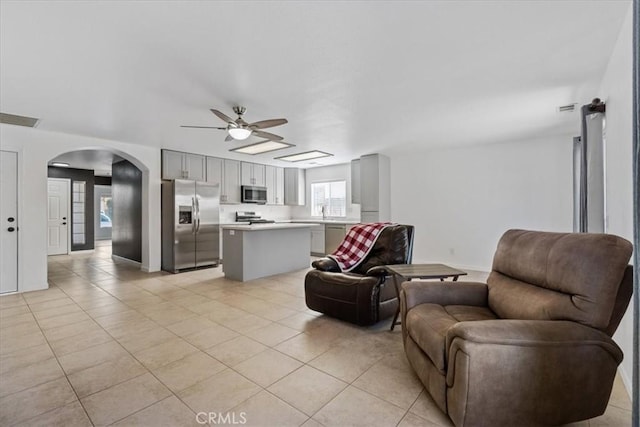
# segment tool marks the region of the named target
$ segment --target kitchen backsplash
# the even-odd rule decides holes
[[[235,223],[235,215],[237,211],[250,211],[255,212],[265,219],[272,220],[286,220],[291,219],[291,211],[292,207],[288,206],[258,205],[256,204],[237,204],[232,205],[220,205],[220,223],[222,224]]]

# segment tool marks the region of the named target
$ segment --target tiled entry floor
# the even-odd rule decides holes
[[[303,425],[430,426],[452,425],[434,405],[410,369],[402,349],[400,327],[389,333],[389,320],[371,328],[360,328],[307,311],[303,296],[303,271],[242,283],[226,280],[218,268],[173,275],[142,273],[129,265],[112,262],[109,246],[99,246],[94,254],[51,257],[49,261],[50,290],[1,297],[0,304],[0,425],[49,426],[119,425],[124,426],[197,426],[196,413],[203,412],[215,417],[213,424],[230,423],[269,426]],[[618,380],[605,416],[578,425],[631,425],[630,401]]]

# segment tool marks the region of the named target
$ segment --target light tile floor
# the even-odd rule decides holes
[[[146,274],[127,264],[112,262],[109,245],[100,245],[93,254],[49,257],[49,290],[0,297],[0,425],[84,426],[97,425],[140,426],[197,426],[196,412],[212,413],[211,424],[284,425],[449,426],[451,421],[439,411],[412,372],[403,353],[400,328],[389,333],[389,320],[369,328],[356,327],[307,310],[304,301],[303,280],[306,270],[243,283],[226,280],[219,268],[173,275],[164,273]],[[618,378],[607,411],[603,416],[577,425],[622,426],[631,424],[630,400]],[[467,279],[484,279],[476,273]]]

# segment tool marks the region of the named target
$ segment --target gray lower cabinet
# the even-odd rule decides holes
[[[241,202],[240,181],[240,162],[235,160],[225,159],[213,157],[206,157],[207,167],[207,176],[206,181],[212,183],[220,183],[220,203],[225,204],[238,204]]]
[[[346,224],[337,224],[328,224],[324,226],[325,234],[324,238],[325,250],[324,248],[326,254],[330,254],[336,250],[340,245],[346,236],[347,228]]]
[[[162,150],[162,179],[168,180],[175,179],[187,179],[199,181],[206,181],[206,156],[169,150]]]
[[[325,226],[322,224],[311,226],[311,246],[310,251],[311,255],[317,256],[321,256],[325,255]]]

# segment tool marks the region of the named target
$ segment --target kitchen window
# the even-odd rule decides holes
[[[346,181],[333,181],[329,182],[311,183],[311,216],[318,217],[346,217]],[[324,208],[324,216],[323,213],[323,206]]]

